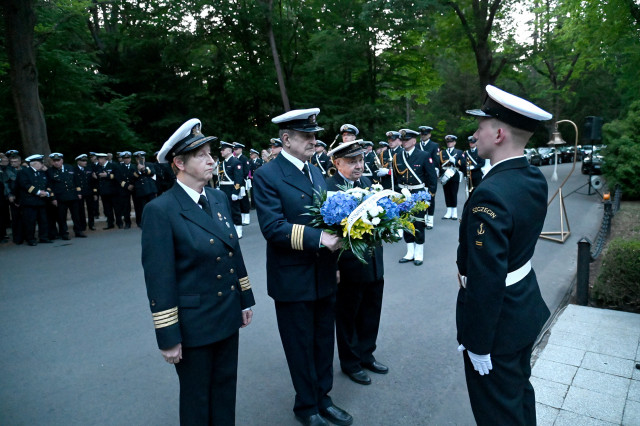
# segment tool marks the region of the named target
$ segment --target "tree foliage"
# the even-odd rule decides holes
[[[484,85],[490,82],[530,99],[553,112],[557,119],[569,118],[580,124],[587,115],[600,115],[607,123],[624,116],[640,89],[637,71],[640,67],[638,6],[633,0],[529,0],[524,3],[510,0],[221,0],[214,2],[208,0],[34,0],[35,17],[34,40],[42,106],[51,148],[72,155],[87,151],[156,150],[183,121],[196,116],[202,120],[204,133],[262,148],[278,129],[269,120],[287,108],[321,107],[320,122],[327,131],[319,137],[330,144],[342,123],[353,123],[361,129],[363,138],[378,142],[387,130],[430,124],[437,142],[450,132],[463,139],[474,131],[476,123],[463,112],[481,104]],[[23,149],[16,111],[11,98],[7,41],[3,34],[0,47],[0,150]],[[531,25],[515,19],[522,4],[534,13]],[[533,141],[543,144],[549,137],[543,128]],[[518,33],[530,35],[527,42],[515,38]]]

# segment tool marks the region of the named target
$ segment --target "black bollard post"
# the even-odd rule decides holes
[[[576,304],[587,307],[589,294],[589,267],[591,260],[591,242],[584,236],[578,243],[577,271],[576,296]]]

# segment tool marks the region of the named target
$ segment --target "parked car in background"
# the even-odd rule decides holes
[[[581,170],[583,174],[593,175],[594,174],[601,174],[603,170],[601,170],[604,159],[602,153],[604,146],[594,146],[590,153],[583,158]]]
[[[538,148],[538,152],[541,158],[541,165],[550,164],[555,164],[555,148],[549,147],[540,147],[542,148]]]
[[[581,145],[583,146],[579,146],[580,155],[583,160],[586,155],[590,154],[593,148],[593,145]]]
[[[531,165],[539,166],[542,165],[541,160],[541,158],[538,152],[535,148],[525,148],[524,153],[525,156]]]
[[[564,163],[573,162],[576,150],[574,146],[565,146],[558,148],[558,158],[559,164]],[[581,159],[580,155],[576,156],[576,158],[578,161]]]

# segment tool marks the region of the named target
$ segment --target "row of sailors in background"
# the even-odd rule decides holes
[[[45,156],[32,154],[23,164],[18,150],[10,150],[4,155],[0,153],[0,183],[3,195],[0,199],[0,241],[7,242],[6,230],[11,222],[14,243],[19,244],[26,240],[31,245],[36,245],[35,224],[39,225],[39,241],[44,242],[58,238],[69,239],[69,232],[66,224],[67,212],[70,212],[76,237],[85,237],[86,227],[94,231],[101,198],[107,222],[105,229],[131,228],[131,202],[133,198],[136,223],[139,227],[144,207],[149,201],[170,188],[175,181],[175,175],[168,164],[146,162],[146,152],[118,152],[114,162],[111,154],[98,153],[82,154],[76,157],[74,166],[65,165],[63,153],[53,153],[48,157],[49,168],[45,164]],[[420,126],[418,132],[408,129],[386,132],[387,141],[381,141],[375,151],[373,142],[362,141],[365,150],[365,169],[363,174],[387,189],[400,190],[404,188],[411,190],[427,189],[434,198],[437,189],[437,178],[442,182],[447,210],[442,219],[457,219],[457,195],[460,182],[466,177],[466,193],[472,191],[482,178],[485,161],[478,156],[473,137],[469,137],[469,150],[463,151],[455,148],[457,137],[452,135],[445,136],[446,150],[431,140],[432,127]],[[280,138],[272,138],[268,150],[249,149],[249,157],[244,155],[245,144],[220,141],[220,158],[214,157],[217,171],[210,184],[226,193],[232,204],[233,220],[238,236],[242,238],[242,226],[250,223],[250,209],[254,207],[251,186],[252,176],[258,168],[278,155],[283,147]],[[310,161],[328,178],[336,172],[327,151],[327,144],[319,139]],[[337,138],[344,142],[358,138],[359,130],[353,125],[344,123]],[[427,153],[426,161],[420,162],[413,158],[414,148],[404,150],[402,140],[409,136],[416,137],[415,150]],[[426,229],[432,229],[435,202],[433,198],[426,217]],[[20,171],[24,171],[20,180],[18,176]]]
[[[53,153],[48,156],[37,154],[27,157],[23,163],[19,151],[11,150],[0,156],[0,186],[3,195],[0,199],[0,241],[8,242],[6,230],[11,224],[13,243],[18,244],[27,243],[34,246],[39,242],[48,243],[55,239],[70,240],[67,218],[70,213],[75,237],[85,238],[87,228],[95,231],[95,221],[99,216],[99,199],[102,200],[103,212],[107,221],[106,229],[131,227],[131,203],[133,199],[136,224],[140,227],[140,219],[145,205],[159,194],[171,187],[175,179],[170,169],[158,164],[145,162],[146,153],[142,151],[118,153],[118,162],[111,161],[109,154],[99,153],[82,154],[75,157],[75,163],[67,164],[63,153]],[[38,238],[36,238],[36,224],[38,229]]]

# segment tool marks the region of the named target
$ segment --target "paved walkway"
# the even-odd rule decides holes
[[[538,425],[640,425],[640,369],[635,368],[640,361],[640,314],[630,313],[572,305],[568,305],[552,325],[546,346],[540,351],[532,372],[531,380],[536,392]]]

